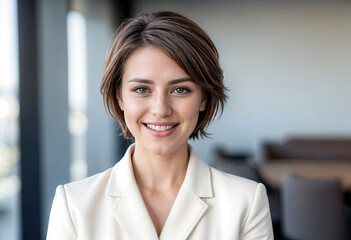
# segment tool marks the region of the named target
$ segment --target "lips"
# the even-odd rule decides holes
[[[177,128],[179,124],[180,123],[145,123],[143,124],[151,135],[158,137],[165,137],[171,135]]]
[[[175,127],[177,124],[162,125],[150,124],[146,124],[147,127],[152,130],[159,132],[167,131]]]

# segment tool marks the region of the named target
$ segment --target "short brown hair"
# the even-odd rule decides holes
[[[116,32],[116,36],[107,57],[105,71],[102,81],[101,90],[103,97],[105,106],[110,115],[119,122],[121,128],[125,138],[134,140],[133,136],[126,125],[123,112],[118,105],[118,98],[120,95],[124,66],[128,58],[135,50],[145,46],[153,46],[162,50],[165,54],[176,62],[191,78],[195,83],[200,85],[206,100],[206,106],[205,110],[200,112],[198,122],[190,138],[194,139],[209,136],[205,129],[218,113],[222,114],[224,104],[226,100],[225,87],[223,83],[223,72],[219,64],[219,59],[217,50],[210,38],[198,25],[189,19],[177,13],[162,11],[164,12],[147,13],[143,13],[136,16],[123,22]]]

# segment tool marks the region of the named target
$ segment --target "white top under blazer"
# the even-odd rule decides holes
[[[134,177],[130,154],[134,151],[134,145],[132,145],[121,160],[113,167],[103,172],[82,180],[57,187],[51,210],[47,236],[47,240],[158,240],[182,240],[186,239],[195,240],[273,240],[273,234],[268,201],[264,185],[244,178],[228,174],[207,166],[196,154],[189,145],[190,157],[185,178],[163,228],[159,239]]]

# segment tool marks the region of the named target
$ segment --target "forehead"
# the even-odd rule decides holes
[[[158,78],[172,79],[188,77],[189,79],[189,76],[174,60],[169,57],[159,48],[152,46],[146,46],[137,49],[131,54],[125,63],[124,68],[122,79],[141,78],[149,79]]]

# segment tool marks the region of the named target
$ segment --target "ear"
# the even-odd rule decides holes
[[[116,99],[117,97],[118,104],[121,110],[124,111],[124,106],[122,98],[118,95],[120,94],[116,94]]]
[[[200,112],[204,111],[206,107],[207,101],[207,100],[208,99],[204,98],[200,105]]]

